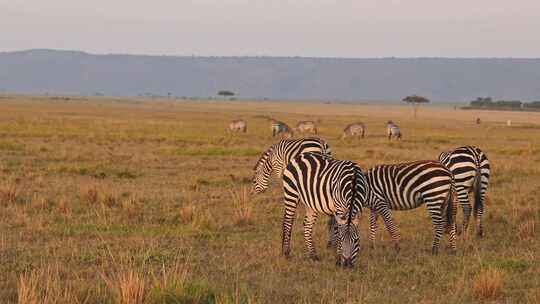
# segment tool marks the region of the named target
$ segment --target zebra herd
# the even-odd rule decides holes
[[[386,227],[392,238],[396,251],[399,251],[399,243],[400,235],[392,217],[392,211],[416,209],[425,203],[434,228],[434,237],[431,249],[433,254],[438,254],[440,240],[445,231],[448,233],[452,253],[456,252],[456,220],[457,207],[454,200],[456,195],[464,214],[462,228],[463,234],[467,231],[471,208],[468,198],[470,191],[475,193],[473,212],[477,222],[477,234],[483,236],[482,218],[484,202],[488,186],[490,173],[490,165],[486,154],[477,147],[467,146],[441,153],[438,160],[413,161],[408,163],[379,165],[364,171],[355,163],[351,161],[333,159],[330,147],[323,139],[312,137],[299,139],[284,139],[273,145],[264,152],[255,165],[252,193],[260,193],[267,190],[272,174],[283,179],[284,203],[285,207],[282,231],[282,254],[289,258],[291,250],[291,233],[297,207],[300,202],[305,206],[306,211],[303,223],[305,246],[309,259],[318,260],[312,237],[313,227],[319,214],[328,215],[328,245],[337,249],[337,265],[351,267],[356,263],[360,247],[357,215],[365,208],[370,210],[370,227],[369,240],[373,247],[378,217],[382,217]]]
[[[286,123],[271,118],[269,119],[271,127],[272,137],[280,136],[283,138],[290,138],[297,134],[318,134],[317,124],[313,121],[299,121],[294,128],[289,127]],[[340,139],[344,139],[348,137],[356,137],[365,138],[366,128],[365,123],[359,122],[349,124],[345,127],[341,136]],[[226,130],[229,133],[236,133],[240,132],[245,133],[247,132],[247,122],[244,120],[232,120],[229,124]],[[389,140],[393,139],[401,139],[402,135],[401,131],[398,125],[391,120],[387,121],[387,135]]]

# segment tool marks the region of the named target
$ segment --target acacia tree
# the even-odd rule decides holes
[[[428,103],[431,101],[427,98],[422,96],[414,95],[409,95],[411,96],[406,96],[406,97],[402,99],[402,101],[411,104],[413,107],[414,115],[415,119],[417,115],[417,109],[420,103]]]
[[[236,95],[235,94],[234,92],[226,90],[221,90],[216,94],[223,97],[224,98],[232,96]]]

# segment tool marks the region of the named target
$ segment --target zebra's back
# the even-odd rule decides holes
[[[414,209],[425,203],[436,201],[446,197],[452,185],[452,172],[438,161],[416,161],[413,162],[389,165],[380,165],[372,168],[367,171],[366,175],[372,191],[377,198],[386,202],[390,209],[401,210]]]
[[[475,146],[463,146],[450,151],[441,153],[439,157],[440,161],[451,170],[454,176],[457,187],[464,187],[471,191],[477,174],[481,174],[477,178],[481,178],[487,182],[489,180],[490,172],[490,162],[485,153],[479,148]]]

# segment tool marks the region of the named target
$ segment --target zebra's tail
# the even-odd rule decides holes
[[[473,183],[474,193],[474,198],[473,213],[475,217],[476,217],[478,210],[483,207],[482,190],[481,191],[482,185],[482,181],[480,167],[481,166],[477,165],[475,178]]]
[[[454,195],[456,190],[455,189],[455,182],[453,176],[451,186],[448,193],[445,204],[447,206],[444,206],[442,212],[443,212],[443,216],[446,220],[445,229],[448,233],[449,232],[453,224],[454,218]]]

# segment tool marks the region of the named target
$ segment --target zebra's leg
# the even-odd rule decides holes
[[[463,212],[463,219],[461,229],[461,233],[465,236],[463,237],[467,237],[467,235],[468,228],[471,212],[471,205],[469,201],[469,193],[467,188],[461,186],[456,188],[457,196],[458,200],[462,208]]]
[[[443,217],[443,212],[442,208],[446,205],[441,200],[436,202],[426,204],[434,227],[434,238],[432,246],[432,254],[434,255],[438,254],[440,244],[440,240],[444,230],[445,220]]]
[[[475,211],[476,211],[474,215],[476,220],[477,230],[477,237],[482,238],[484,235],[482,219],[484,210],[485,193],[482,193],[481,199],[482,203],[478,206],[477,206]]]
[[[327,224],[327,229],[328,237],[327,248],[336,248],[337,242],[336,243],[337,237],[337,223],[334,216],[329,216]]]
[[[284,191],[284,196],[285,209],[283,222],[282,235],[282,252],[285,257],[288,258],[290,257],[291,247],[291,237],[292,227],[294,222],[297,205],[299,200],[297,192]]]
[[[374,209],[372,209],[370,213],[370,232],[369,236],[370,246],[372,248],[374,248],[375,239],[375,235],[378,228],[377,219],[378,221],[378,214],[376,210]]]
[[[318,261],[319,259],[316,253],[316,251],[313,244],[313,240],[312,236],[313,232],[313,227],[316,221],[317,217],[318,214],[313,210],[309,208],[306,208],[306,214],[304,218],[304,236],[306,248],[309,257],[313,260]]]
[[[398,252],[400,251],[399,240],[400,240],[400,236],[396,225],[392,218],[390,209],[388,207],[384,206],[380,207],[379,211],[378,211],[381,215],[384,221],[386,227],[390,234],[392,239],[394,242],[394,247],[397,253]]]

